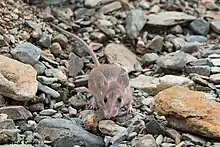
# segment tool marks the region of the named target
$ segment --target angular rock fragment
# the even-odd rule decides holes
[[[25,64],[7,57],[2,55],[0,55],[0,94],[6,97],[9,97],[16,100],[21,101],[29,100],[33,98],[34,98],[35,95],[37,91],[37,88],[38,84],[36,79],[37,73],[34,69],[34,68],[29,65]]]
[[[209,99],[207,94],[203,92],[192,91],[185,87],[175,86],[158,93],[155,97],[153,106],[153,110],[159,114],[165,116],[167,119],[169,124],[173,127],[177,129],[183,130],[184,132],[188,132],[199,135],[207,137],[219,139],[220,137],[220,130],[219,126],[220,122],[220,103]]]

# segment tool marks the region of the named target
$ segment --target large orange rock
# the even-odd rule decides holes
[[[177,129],[204,136],[213,138],[220,139],[220,103],[210,99],[210,95],[202,92],[193,91],[185,87],[177,86],[169,88],[158,93],[154,98],[153,106],[153,110],[159,114],[165,116],[171,126]]]

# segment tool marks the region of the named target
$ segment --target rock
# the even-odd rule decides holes
[[[206,76],[210,76],[211,71],[210,66],[186,66],[185,69],[186,72],[189,73],[196,73],[200,75]]]
[[[0,109],[0,113],[4,113],[8,115],[8,119],[11,119],[15,121],[18,120],[26,120],[30,118],[32,118],[32,114],[22,106],[4,106],[6,107],[1,107]]]
[[[103,12],[101,13],[105,14],[118,10],[122,8],[122,6],[121,2],[115,1],[117,2],[113,2],[108,4],[101,7],[100,12]]]
[[[220,67],[211,67],[210,69],[212,74],[220,73]]]
[[[98,129],[98,121],[95,115],[93,114],[89,114],[89,116],[88,114],[84,120],[84,125],[85,129],[94,133],[97,133]]]
[[[58,79],[56,78],[52,78],[44,76],[38,76],[37,78],[39,82],[43,83],[44,84],[49,85],[53,84],[53,83],[58,81]]]
[[[92,8],[98,6],[101,2],[101,0],[85,0],[84,3],[85,6],[89,8]]]
[[[118,144],[123,141],[128,137],[128,132],[129,131],[125,130],[123,131],[122,131],[113,136],[110,140],[110,143],[113,144]]]
[[[70,53],[69,58],[69,68],[68,66],[69,71],[69,75],[74,77],[78,75],[78,73],[82,70],[83,66],[83,60],[79,57],[73,53]]]
[[[151,64],[156,62],[159,57],[156,53],[149,53],[145,54],[142,58],[142,63],[145,64]]]
[[[127,129],[125,128],[120,126],[115,123],[114,121],[110,120],[103,120],[99,121],[99,129],[102,133],[110,136],[114,136],[120,132],[124,131]]]
[[[68,101],[74,108],[79,109],[84,108],[85,107],[87,102],[86,101],[83,97],[72,96]]]
[[[60,44],[60,45],[64,50],[66,48],[68,43],[68,39],[65,35],[61,34],[59,34],[55,36],[52,40],[53,43],[55,43],[55,42]]]
[[[47,48],[49,48],[51,45],[51,36],[47,35],[49,34],[43,33],[40,39],[40,41],[39,39],[37,43],[41,46]]]
[[[163,37],[162,37],[158,35],[156,36],[151,40],[147,46],[149,48],[154,52],[161,52],[163,45]]]
[[[29,105],[29,110],[32,112],[38,112],[44,110],[44,103],[35,103],[31,105]]]
[[[55,42],[53,44],[52,42],[51,48],[52,49],[50,49],[52,54],[57,57],[60,55],[61,55],[62,51],[62,49],[59,43]]]
[[[185,46],[184,44],[180,50],[186,53],[190,53],[189,54],[199,51],[199,44],[197,43],[186,43]]]
[[[75,145],[82,145],[86,147],[95,146],[100,147],[104,146],[104,142],[103,138],[90,133],[86,131],[81,127],[77,125],[73,121],[62,119],[42,119],[37,126],[36,131],[37,132],[44,137],[46,137],[50,138],[51,141],[55,141],[56,147],[63,147],[61,146],[69,147]]]
[[[143,0],[139,2],[139,6],[143,8],[144,9],[148,9],[152,6],[150,6],[150,2],[145,2],[147,1]]]
[[[159,78],[160,85],[166,85],[171,87],[172,86],[185,86],[189,87],[195,84],[194,83],[192,80],[191,80],[185,77],[172,75],[166,75],[164,76]]]
[[[198,20],[194,20],[194,21],[190,23],[190,29],[197,35],[201,35],[206,36],[209,32],[210,25],[209,22],[206,21],[202,19],[196,19]]]
[[[186,133],[182,134],[182,139],[185,140],[191,141],[192,143],[197,144],[204,146],[206,142],[206,140],[201,137],[197,136],[187,133],[185,134]]]
[[[160,145],[163,141],[163,135],[159,135],[156,139],[155,142],[156,140],[157,145]]]
[[[58,81],[62,82],[66,82],[67,81],[67,77],[61,69],[53,68],[49,69],[47,69],[45,70],[45,74],[48,76],[53,76],[53,77],[58,79]]]
[[[54,98],[59,98],[60,96],[60,94],[55,90],[47,86],[42,84],[39,82],[38,83],[38,90],[43,92],[48,95],[49,95]]]
[[[33,21],[29,20],[25,20],[24,25],[28,27],[33,29],[34,30],[41,30],[41,28],[39,24]]]
[[[214,74],[210,76],[210,81],[216,84],[219,84],[220,82],[220,74]]]
[[[33,68],[37,71],[37,75],[40,75],[44,73],[46,69],[46,67],[43,63],[38,61],[34,66],[33,64]]]
[[[142,29],[146,23],[147,22],[147,18],[143,10],[139,9],[132,9],[129,13],[126,19],[126,30],[128,35],[130,39],[136,39],[139,34],[139,33]]]
[[[166,12],[161,12],[157,14],[150,14],[146,17],[148,18],[147,24],[157,26],[170,26],[184,23],[190,21],[194,20],[197,18],[194,16],[192,16],[182,12],[172,11],[164,11]]]
[[[16,127],[14,121],[11,119],[1,120],[0,118],[0,129],[16,129]]]
[[[148,106],[150,106],[153,100],[153,97],[148,97],[150,98],[144,98],[146,99],[142,100],[142,104]]]
[[[35,147],[31,145],[19,144],[11,144],[9,145],[0,145],[3,147]]]
[[[118,44],[110,43],[112,44],[108,44],[105,49],[104,52],[107,57],[107,59],[109,63],[113,63],[118,64],[126,69],[128,72],[133,71],[135,70],[135,66],[140,66],[140,62],[137,59],[136,55],[127,48],[122,44]]]
[[[171,143],[163,143],[159,146],[164,147],[175,147],[175,144]]]
[[[213,20],[210,24],[211,27],[213,31],[214,31],[219,34],[220,32],[220,21],[218,20]]]
[[[147,116],[145,119],[146,125],[145,129],[146,127],[146,132],[150,134],[163,134],[165,130],[165,126],[159,122],[151,115]]]
[[[150,76],[140,75],[139,76],[135,78],[130,80],[130,84],[132,88],[133,87],[137,89],[142,90],[148,93],[153,95],[157,93],[157,85],[159,84],[159,80],[160,79],[156,78]]]
[[[179,37],[175,37],[177,38],[174,38],[171,40],[174,45],[175,49],[178,50],[182,48],[186,43],[187,42],[183,39],[185,38]]]
[[[19,130],[15,129],[1,129],[0,132],[0,140],[1,144],[6,144],[10,142],[16,142],[17,140],[17,138]]]
[[[190,43],[199,43],[203,44],[208,43],[208,41],[207,37],[206,37],[199,35],[187,35],[185,38],[186,41]]]
[[[190,90],[188,88],[177,86],[175,86],[160,92],[156,95],[154,100],[154,104],[152,108],[158,115],[162,115],[165,116],[168,122],[171,127],[191,133],[196,134],[207,137],[214,138],[220,138],[220,131],[218,125],[220,123],[218,118],[219,117],[220,105],[218,102],[209,99],[207,94],[203,92],[199,92]]]
[[[101,43],[106,41],[107,39],[107,37],[104,33],[100,32],[93,32],[90,34],[90,38],[94,40],[96,40]]]
[[[177,52],[168,53],[167,55],[159,57],[158,61],[157,59],[157,64],[158,66],[166,69],[179,70],[183,70],[185,65],[186,57],[186,53],[185,53],[181,51],[175,51]]]
[[[45,109],[40,112],[38,113],[41,115],[46,116],[50,116],[54,115],[57,111],[52,109]]]
[[[183,32],[183,30],[181,26],[179,25],[177,25],[171,28],[171,32],[174,34],[182,34]]]
[[[32,65],[36,64],[39,59],[42,52],[42,50],[34,45],[28,42],[25,42],[25,43],[17,45],[16,47],[11,50],[11,53],[13,57],[22,62],[28,64]]]
[[[137,142],[135,146],[136,147],[148,147],[146,146],[153,147],[157,147],[156,141],[155,140],[153,136],[149,134],[147,135],[146,135],[140,138]]]
[[[6,97],[7,97],[20,101],[24,101],[33,99],[37,91],[37,82],[36,77],[37,73],[36,72],[30,65],[24,64],[20,62],[7,57],[2,55],[0,55],[0,94]]]
[[[175,140],[175,144],[179,144],[181,140],[182,139],[180,134],[178,134],[180,133],[173,129],[167,129],[166,132],[167,135],[171,137],[171,138]]]

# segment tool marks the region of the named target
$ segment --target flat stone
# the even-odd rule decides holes
[[[25,43],[21,44],[20,44],[16,46],[16,47],[11,50],[11,55],[12,53],[13,57],[22,62],[28,64],[32,65],[36,64],[39,59],[42,52],[42,50],[34,45],[28,42]]]
[[[101,0],[85,0],[84,3],[85,6],[89,8],[91,8],[95,7],[101,3]]]
[[[208,22],[203,19],[196,19],[198,20],[194,20],[194,21],[190,23],[190,27],[193,32],[197,35],[201,35],[206,36],[209,32],[210,26],[209,22]]]
[[[156,53],[149,53],[145,54],[142,58],[142,63],[145,64],[151,64],[156,62],[159,57]]]
[[[182,139],[185,140],[191,141],[192,143],[202,145],[204,146],[206,142],[206,140],[204,138],[197,136],[187,133],[183,133],[185,134],[182,134]]]
[[[68,66],[69,71],[69,75],[74,77],[78,75],[78,73],[82,70],[83,66],[83,60],[79,57],[73,53],[70,53],[69,58],[69,68]]]
[[[166,75],[164,76],[159,78],[160,85],[165,85],[169,86],[167,85],[174,86],[185,86],[189,87],[195,84],[194,83],[194,82],[188,78],[181,76],[170,75]]]
[[[0,109],[0,113],[4,113],[8,115],[8,119],[11,119],[15,121],[16,120],[27,120],[28,118],[32,118],[32,116],[31,112],[27,110],[22,106],[4,106],[6,107],[1,107]]]
[[[175,51],[177,52],[168,53],[167,55],[159,57],[158,61],[157,59],[157,64],[158,66],[166,69],[179,70],[183,70],[185,65],[186,57],[187,56],[186,53],[185,53],[181,51]]]
[[[38,90],[45,93],[46,94],[54,98],[59,98],[60,96],[59,92],[58,92],[55,90],[47,86],[42,84],[39,82],[38,83]]]
[[[210,23],[211,25],[212,30],[213,30],[217,33],[219,34],[220,32],[220,21],[218,20],[214,20]]]
[[[207,93],[190,90],[188,88],[179,86],[175,86],[160,92],[156,95],[154,100],[154,104],[152,108],[159,115],[165,116],[170,126],[177,129],[194,134],[207,137],[219,139],[220,137],[220,127],[219,129],[220,120],[218,119],[220,116],[220,104],[215,101],[210,99]]]
[[[37,73],[32,66],[20,62],[2,55],[0,55],[0,94],[6,97],[7,97],[20,101],[24,101],[33,99],[37,91],[37,88],[38,84],[36,78]]]
[[[121,2],[116,2],[118,1],[114,2],[108,4],[101,7],[100,11],[104,13],[105,14],[118,10],[122,8],[122,6]]]
[[[214,74],[210,76],[210,81],[216,84],[220,84],[220,74]]]
[[[51,116],[55,114],[57,111],[52,109],[45,109],[40,112],[38,113],[41,115],[47,116]]]
[[[196,18],[195,16],[189,15],[185,13],[181,12],[173,11],[168,11],[164,12],[161,12],[156,14],[152,14],[148,15],[148,19],[147,24],[157,26],[170,26],[184,23],[190,21],[195,20]]]
[[[156,141],[155,140],[153,136],[149,134],[147,135],[146,135],[140,138],[137,142],[135,146],[136,147],[149,147],[147,146],[152,147],[157,147]]]
[[[210,66],[186,66],[185,69],[186,72],[189,73],[196,73],[200,75],[206,76],[210,76],[211,72]]]
[[[16,129],[16,127],[14,121],[11,119],[1,120],[0,118],[0,129]]]
[[[55,42],[60,44],[62,48],[66,48],[66,47],[68,43],[68,39],[65,35],[61,34],[59,34],[55,36],[52,40],[53,43],[55,43]]]
[[[199,43],[204,44],[208,42],[208,38],[200,35],[187,35],[185,38],[186,41],[190,43]]]
[[[17,138],[19,130],[17,129],[1,129],[0,132],[0,142],[3,144],[5,144],[9,142],[16,142],[17,140]]]
[[[147,46],[147,47],[153,51],[154,52],[160,52],[162,50],[163,44],[163,37],[162,37],[158,35],[156,36],[151,40]]]
[[[140,66],[140,62],[137,59],[136,55],[126,47],[122,44],[119,44],[111,43],[107,45],[104,51],[104,53],[107,57],[108,62],[110,63],[114,63],[119,65],[125,68],[128,72],[133,71],[135,70],[135,66]]]
[[[127,129],[123,127],[116,124],[114,121],[110,120],[101,120],[99,123],[99,129],[102,133],[110,136],[114,136],[119,133],[119,132],[124,131]]]
[[[44,137],[46,137],[50,138],[51,141],[55,141],[57,145],[55,146],[57,147],[61,147],[65,145],[63,144],[67,144],[68,145],[64,147],[68,147],[76,145],[76,143],[81,143],[85,145],[85,147],[95,146],[99,147],[103,147],[104,145],[104,140],[103,138],[90,133],[85,130],[81,127],[79,126],[73,121],[68,120],[64,119],[42,119],[37,126],[36,131],[37,132]]]
[[[147,18],[143,10],[139,9],[132,9],[129,13],[126,19],[126,30],[129,37],[129,38],[134,39],[139,35],[139,33],[142,29],[146,23],[147,22]]]

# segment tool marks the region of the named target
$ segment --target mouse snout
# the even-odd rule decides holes
[[[105,118],[109,119],[116,116],[118,112],[118,110],[116,109],[115,109],[108,111],[104,111]]]

